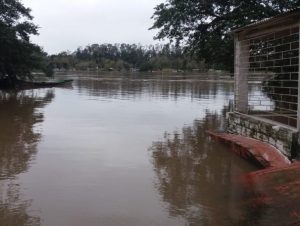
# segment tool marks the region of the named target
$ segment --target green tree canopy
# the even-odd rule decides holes
[[[300,5],[300,0],[249,0],[245,1],[235,0],[165,0],[167,1],[155,7],[155,11],[153,16],[154,24],[150,29],[160,29],[155,38],[160,39],[168,38],[172,41],[183,44],[190,53],[195,54],[199,57],[205,60],[207,64],[216,68],[229,69],[233,69],[233,40],[230,34],[230,30],[234,28],[239,27],[267,18],[277,15]]]
[[[7,78],[13,83],[18,78],[30,77],[31,71],[35,69],[46,69],[46,55],[38,45],[31,43],[30,39],[30,35],[37,35],[38,33],[36,25],[31,22],[33,18],[30,13],[30,9],[25,7],[19,0],[0,0],[0,79]]]
[[[191,57],[191,56],[185,54],[180,46],[165,44],[148,45],[144,46],[137,44],[130,44],[123,43],[119,44],[94,44],[79,48],[74,52],[63,52],[50,56],[51,63],[55,70],[67,70],[71,69],[82,70],[116,70],[120,71],[134,69],[132,70],[149,71],[166,70],[189,71],[193,70],[198,71],[206,70],[206,66],[203,62]]]

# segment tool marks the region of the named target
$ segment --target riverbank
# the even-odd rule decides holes
[[[29,80],[25,81],[21,80],[17,80],[13,82],[6,80],[1,80],[0,83],[0,89],[5,90],[12,90],[10,89],[19,90],[28,89],[47,88],[59,86],[62,86],[67,85],[72,83],[73,79],[48,79],[46,80]]]

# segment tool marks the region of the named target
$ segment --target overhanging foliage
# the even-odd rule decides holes
[[[244,26],[251,23],[283,13],[300,5],[300,0],[250,0],[246,1],[232,0],[165,0],[167,1],[155,7],[155,11],[153,15],[154,23],[150,29],[157,29],[159,30],[155,38],[160,39],[166,38],[181,44],[185,46],[187,51],[198,56],[199,58],[203,59],[212,67],[224,69],[233,69],[233,55],[234,51],[233,44],[233,39],[230,34],[231,29]]]

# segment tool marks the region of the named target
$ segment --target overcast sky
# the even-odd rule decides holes
[[[22,0],[24,5],[31,8],[34,19],[34,23],[40,27],[39,31],[40,35],[32,38],[32,41],[42,46],[46,52],[52,54],[67,50],[74,51],[77,47],[95,43],[129,43],[152,44],[157,42],[152,39],[156,32],[147,30],[154,23],[150,18],[154,12],[153,8],[165,0]]]

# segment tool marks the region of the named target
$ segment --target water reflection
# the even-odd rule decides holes
[[[172,134],[165,133],[163,141],[154,142],[151,148],[154,168],[157,178],[156,186],[164,202],[167,203],[170,216],[180,216],[186,219],[188,225],[238,225],[240,213],[238,205],[241,195],[241,188],[237,179],[241,174],[255,169],[253,166],[243,161],[233,154],[229,152],[224,151],[224,147],[216,143],[209,141],[205,132],[218,127],[223,119],[222,115],[207,112],[207,116],[202,121],[195,121],[193,125],[183,128],[181,132],[176,132]]]
[[[1,127],[0,140],[0,213],[1,225],[18,226],[28,225],[32,226],[41,224],[38,217],[30,216],[28,209],[31,204],[31,200],[24,200],[20,191],[20,185],[14,180],[19,174],[27,171],[30,165],[31,160],[35,157],[37,150],[37,144],[42,136],[37,129],[37,125],[43,121],[43,114],[39,110],[52,100],[54,97],[54,91],[50,89],[48,90],[35,90],[16,92],[0,92],[0,123]]]
[[[227,225],[222,222],[224,218],[230,226],[237,211],[233,201],[238,195],[234,177],[250,167],[242,164],[239,158],[225,151],[223,147],[208,140],[204,130],[217,128],[224,122],[219,113],[233,95],[233,85],[228,83],[205,82],[182,78],[144,77],[133,78],[119,75],[105,78],[100,76],[84,77],[76,76],[73,90],[55,89],[55,99],[50,107],[42,108],[53,99],[53,91],[45,92],[38,91],[15,94],[1,94],[0,105],[0,124],[3,128],[0,134],[0,224],[6,221],[10,226],[38,225],[49,226],[114,225],[142,226],[153,225]],[[153,140],[157,140],[164,131],[172,131],[192,122],[196,118],[203,118],[207,114],[206,118],[173,134],[167,134],[162,142],[153,143],[153,157],[146,151]],[[155,188],[152,182],[153,177],[157,178]],[[38,151],[38,158],[33,162]],[[153,161],[153,165],[149,160],[149,156]],[[54,179],[49,183],[49,177]]]
[[[14,183],[11,181],[7,183],[0,181],[0,196],[1,194],[0,203],[0,221],[1,219],[0,225],[9,226],[37,226],[41,225],[40,222],[40,218],[29,213],[29,209],[31,206],[32,200],[24,200],[21,194],[19,185]]]
[[[180,97],[187,96],[193,99],[206,98],[216,96],[221,89],[224,96],[229,96],[233,91],[233,86],[229,83],[218,83],[205,81],[201,82],[188,77],[188,76],[183,80],[174,79],[173,81],[168,78],[156,77],[150,79],[141,75],[137,78],[129,78],[124,76],[116,78],[113,77],[109,78],[94,77],[93,79],[89,78],[85,79],[79,79],[75,82],[78,89],[78,92],[84,95],[96,96],[100,96],[108,98],[134,99],[138,98],[142,98],[146,96],[153,97],[158,97],[164,99],[168,99],[175,100]]]
[[[49,90],[42,96],[41,91],[27,91],[8,93],[4,92],[0,92],[0,123],[1,127],[0,140],[0,179],[5,179],[10,178],[22,172],[27,171],[29,161],[36,153],[36,145],[40,138],[40,134],[34,130],[34,126],[38,123],[42,122],[43,118],[43,113],[36,111],[51,101],[54,97],[53,90]]]

